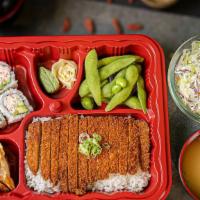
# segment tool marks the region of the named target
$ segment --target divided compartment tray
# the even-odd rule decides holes
[[[15,175],[16,188],[12,192],[0,194],[0,199],[20,199],[43,200],[48,199],[65,200],[82,199],[86,200],[95,199],[153,199],[165,199],[171,189],[172,180],[170,146],[169,133],[167,96],[165,66],[163,51],[156,41],[144,35],[106,35],[104,36],[48,36],[26,37],[0,37],[0,59],[6,62],[12,66],[19,82],[19,88],[28,98],[30,102],[34,107],[34,111],[28,115],[20,122],[12,125],[0,131],[0,142],[5,143],[17,160],[15,168],[17,168]],[[54,117],[64,115],[69,113],[71,114],[96,115],[119,115],[126,116],[130,115],[135,118],[145,120],[150,125],[151,153],[150,172],[152,176],[148,186],[142,193],[120,192],[110,194],[96,193],[91,192],[81,196],[77,196],[73,194],[56,193],[50,195],[44,194],[40,194],[31,190],[26,184],[24,168],[25,144],[25,133],[28,125],[34,117],[39,117],[50,116]],[[144,57],[143,71],[143,75],[145,79],[145,85],[147,92],[147,115],[141,111],[124,107],[118,107],[112,111],[107,113],[104,111],[105,105],[99,108],[92,110],[85,110],[77,106],[78,98],[78,89],[84,75],[84,63],[85,57],[88,51],[94,48],[96,49],[99,57],[129,54],[135,54]],[[71,59],[75,61],[78,65],[77,78],[72,90],[62,89],[55,95],[47,95],[41,88],[37,74],[39,69],[38,64],[43,64],[47,67],[60,58]],[[60,112],[55,108],[59,105],[62,108]]]

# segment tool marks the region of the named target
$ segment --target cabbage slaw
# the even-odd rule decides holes
[[[183,53],[176,67],[175,68],[175,81],[177,90],[180,97],[184,104],[190,108],[193,113],[200,114],[200,41],[194,41],[192,44],[192,48],[183,50]]]

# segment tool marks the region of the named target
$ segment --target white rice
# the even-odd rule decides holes
[[[33,122],[43,122],[48,121],[52,119],[51,117],[34,117],[32,121]]]
[[[52,183],[51,183],[49,179],[48,180],[44,180],[42,176],[41,177],[41,173],[39,169],[36,175],[33,175],[33,174],[29,168],[27,163],[25,159],[25,172],[27,184],[30,188],[32,188],[36,191],[40,193],[43,192],[48,193],[52,194],[50,193],[60,192],[59,184],[55,186],[54,187]]]
[[[5,118],[1,112],[0,113],[0,129],[6,127],[7,123]]]
[[[136,192],[136,193],[144,191],[145,186],[146,188],[148,184],[151,177],[151,176],[148,172],[144,172],[140,171],[134,175],[126,174],[128,175],[112,174],[110,175],[108,179],[100,180],[96,181],[93,185],[88,185],[87,187],[88,191],[110,193],[122,191]],[[27,185],[35,191],[39,192],[40,193],[47,193],[51,194],[54,193],[61,192],[60,188],[59,183],[57,185],[53,186],[53,185],[48,178],[48,180],[44,180],[39,169],[36,175],[33,175],[33,174],[29,168],[25,158],[25,173],[26,177]]]
[[[108,179],[100,180],[99,180],[92,185],[88,185],[87,189],[90,191],[91,190],[94,192],[101,192],[110,193],[122,191],[136,192],[137,193],[143,191],[145,187],[147,187],[149,181],[151,176],[148,172],[139,172],[134,175],[127,174],[127,175],[114,174],[110,175]],[[60,188],[59,183],[55,186],[49,181],[51,180],[44,180],[41,174],[40,170],[39,169],[37,173],[38,174],[34,175],[33,174],[29,168],[27,163],[25,159],[25,172],[27,183],[28,186],[34,190],[40,193],[44,192],[45,193],[50,193],[61,192]]]
[[[108,193],[120,191],[140,192],[143,191],[146,186],[147,186],[151,176],[149,173],[150,172],[145,172],[139,171],[139,172],[133,175],[128,174],[126,175],[115,174],[111,174],[108,179],[100,180],[99,180],[93,184],[92,191],[104,192]]]
[[[39,169],[36,175],[33,174],[28,165],[26,157],[25,158],[24,162],[25,168],[25,173],[27,184],[29,187],[36,191],[40,193],[42,192],[47,193],[51,193],[60,192],[60,189],[59,184],[58,184],[54,186],[53,185],[49,179],[45,181],[41,174],[40,166],[39,165]],[[44,118],[39,118],[33,118],[37,121],[40,121]],[[27,131],[26,133],[25,140],[26,145],[27,147]],[[47,121],[51,119],[50,117],[47,117],[43,119]],[[27,149],[26,147],[25,153],[26,154]]]
[[[54,118],[50,117],[34,117],[32,121],[33,122],[43,122],[48,121],[52,119],[60,119],[63,117],[61,116],[59,117]]]

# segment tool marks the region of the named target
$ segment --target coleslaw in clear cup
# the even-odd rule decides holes
[[[176,104],[182,112],[192,119],[200,123],[200,36],[196,36],[191,38],[185,42],[178,48],[173,56],[169,66],[168,73],[168,83],[170,92],[172,97]]]

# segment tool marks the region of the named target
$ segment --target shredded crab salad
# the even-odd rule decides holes
[[[175,81],[178,93],[184,104],[188,106],[192,111],[193,112],[197,114],[200,114],[200,41],[194,41],[192,44],[192,48],[190,49],[185,49],[176,67],[175,68]]]
[[[55,77],[68,89],[72,89],[73,86],[75,81],[76,81],[77,66],[75,62],[71,60],[58,59],[60,60],[58,61],[52,65],[52,72]]]

